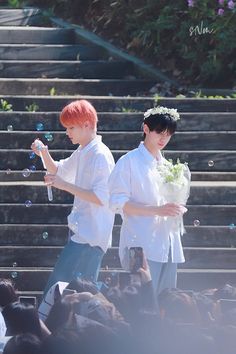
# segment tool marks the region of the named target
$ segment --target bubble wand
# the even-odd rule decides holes
[[[54,200],[53,199],[52,189],[51,186],[47,185],[47,189],[48,199],[50,201]],[[43,166],[46,171],[46,176],[48,173],[45,163],[43,156],[42,157],[41,147],[38,148],[41,160],[42,160]]]

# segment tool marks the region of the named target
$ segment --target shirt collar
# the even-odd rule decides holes
[[[145,159],[147,163],[151,164],[155,166],[158,164],[163,162],[163,158],[160,151],[158,153],[157,158],[154,158],[152,154],[148,151],[143,142],[140,142],[139,146],[138,148]]]
[[[84,153],[88,152],[93,146],[102,141],[102,136],[98,135],[96,135],[96,137],[92,140],[87,145],[83,147],[79,146],[79,150]]]

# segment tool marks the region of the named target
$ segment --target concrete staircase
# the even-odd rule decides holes
[[[141,136],[139,129],[142,122],[143,112],[157,103],[154,98],[142,95],[155,84],[155,80],[138,77],[132,63],[114,58],[101,47],[81,42],[73,29],[68,29],[39,26],[42,20],[40,12],[27,13],[22,10],[0,10],[0,21],[3,25],[0,29],[0,98],[12,105],[12,112],[0,111],[0,277],[13,277],[20,292],[40,295],[50,272],[67,238],[66,216],[70,213],[73,196],[53,189],[53,203],[48,202],[46,189],[43,183],[43,169],[40,158],[30,156],[30,144],[37,136],[45,140],[56,159],[68,156],[74,148],[66,137],[58,120],[59,113],[63,106],[73,100],[84,97],[90,100],[99,112],[99,129],[104,141],[112,150],[116,159],[139,143]],[[177,134],[173,138],[164,154],[168,158],[178,158],[189,163],[193,179],[188,213],[185,218],[185,222],[187,233],[183,237],[186,261],[179,269],[179,287],[198,289],[219,286],[225,282],[236,283],[236,229],[230,224],[236,224],[236,113],[236,100],[186,99],[163,98],[158,100],[158,104],[178,108],[182,116]],[[113,235],[113,246],[104,257],[103,266],[100,277],[108,282],[115,282],[116,275],[121,271],[117,250],[121,220],[117,215]],[[26,178],[22,175],[25,168],[37,169]],[[48,142],[44,136],[47,131],[53,135],[53,140]],[[37,131],[36,127],[37,123],[43,123],[44,131]],[[27,207],[25,203],[28,199],[33,204]],[[38,105],[38,111],[31,112]],[[39,27],[27,26],[33,24]],[[195,226],[197,220],[201,223]]]

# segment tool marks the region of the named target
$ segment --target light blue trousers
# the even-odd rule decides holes
[[[88,244],[81,244],[70,240],[65,246],[61,253],[53,271],[50,276],[47,284],[44,291],[45,295],[52,285],[59,281],[69,282],[74,279],[78,277],[87,279],[93,281],[97,281],[102,259],[104,255],[103,250],[99,247],[93,247]]]
[[[161,291],[166,288],[176,288],[177,282],[177,263],[172,263],[171,258],[169,255],[168,262],[164,263],[152,261],[148,260],[148,262],[152,279],[153,287],[154,290],[157,296]]]

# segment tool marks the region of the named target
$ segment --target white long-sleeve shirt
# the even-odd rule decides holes
[[[158,163],[163,163],[164,159],[160,154],[158,160],[153,157],[151,153],[147,150],[143,143],[140,143],[139,147],[129,152],[119,159],[109,178],[110,200],[110,206],[113,211],[121,214],[123,220],[121,228],[120,237],[119,254],[123,268],[127,268],[128,263],[128,248],[137,246],[142,247],[147,259],[158,262],[167,262],[170,247],[171,245],[171,256],[172,262],[177,263],[184,262],[184,258],[180,235],[180,231],[173,227],[173,221],[171,217],[147,216],[136,216],[123,213],[123,208],[127,201],[135,202],[152,206],[159,206],[166,203],[161,196],[159,188],[160,182],[160,177],[157,170]]]
[[[111,243],[112,231],[114,220],[114,214],[109,208],[109,200],[108,179],[115,164],[111,152],[107,146],[102,143],[101,136],[97,136],[90,143],[83,148],[79,147],[74,151],[70,157],[57,162],[58,169],[57,174],[66,181],[84,189],[90,190],[94,192],[98,198],[103,204],[102,206],[83,200],[75,195],[74,202],[72,211],[68,217],[68,225],[74,234],[71,239],[75,242],[82,243],[88,243],[92,246],[100,246],[105,253]]]

